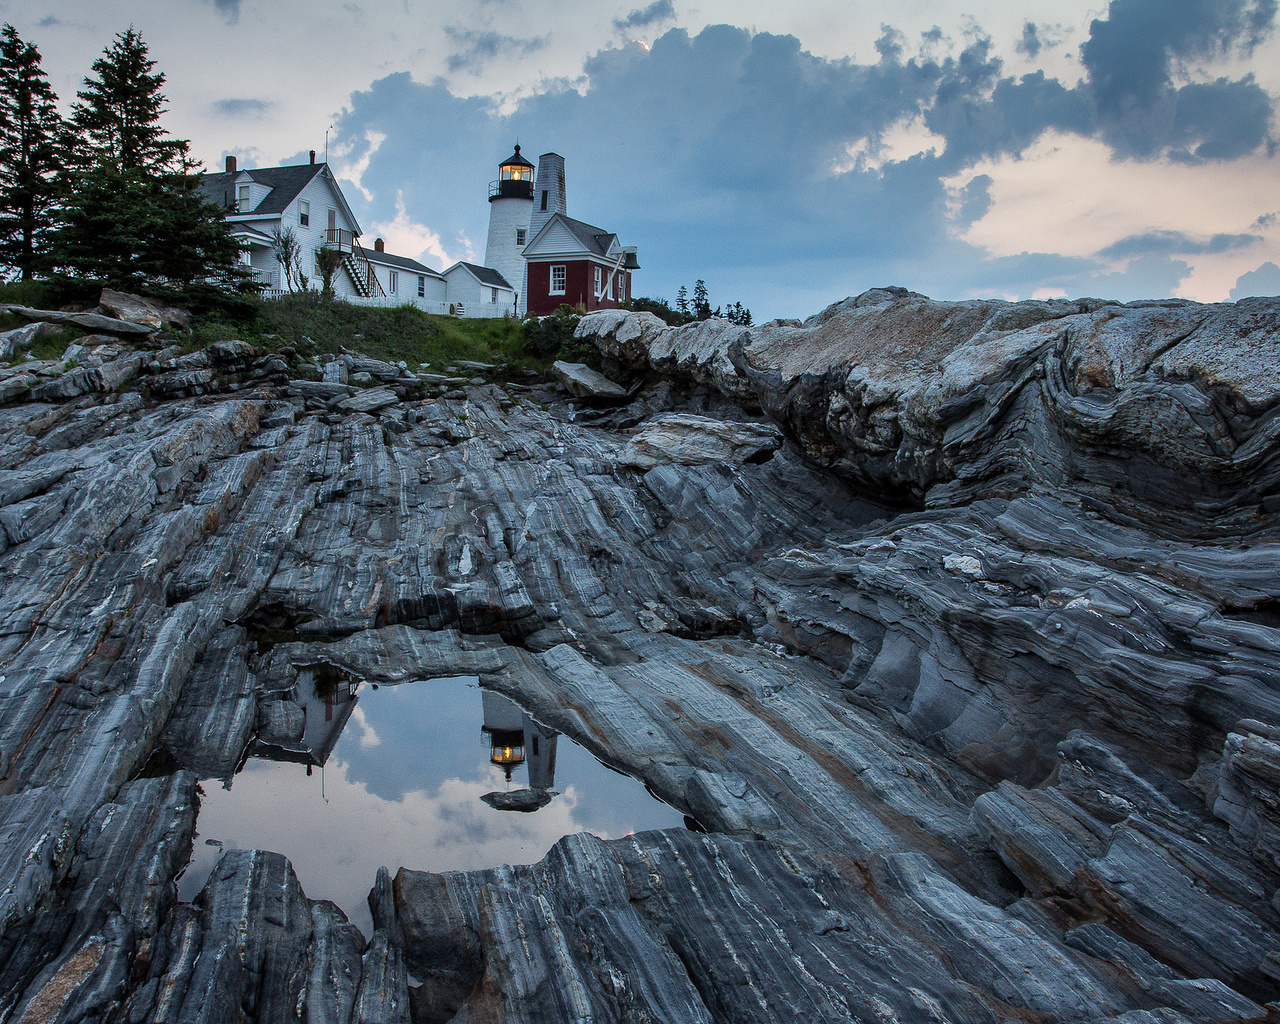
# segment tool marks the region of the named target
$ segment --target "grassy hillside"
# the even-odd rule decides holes
[[[271,300],[245,300],[227,309],[207,308],[198,314],[190,330],[175,333],[179,343],[193,350],[219,340],[239,339],[273,350],[291,348],[303,357],[339,353],[345,349],[393,362],[403,360],[415,370],[421,362],[437,368],[459,359],[507,365],[514,369],[529,368],[543,369],[557,357],[596,364],[598,356],[593,348],[575,342],[572,335],[577,319],[565,313],[536,322],[513,319],[465,319],[429,314],[409,305],[382,309],[323,299],[314,291]],[[61,308],[67,298],[42,285],[0,285],[0,301],[49,308]],[[32,349],[37,358],[55,358],[84,331],[72,329],[41,339]],[[0,314],[0,331],[19,326],[26,322],[15,316]],[[93,304],[82,301],[70,303],[79,309]]]

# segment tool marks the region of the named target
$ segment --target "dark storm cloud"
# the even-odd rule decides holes
[[[646,290],[672,296],[681,281],[720,280],[716,291],[752,304],[744,282],[764,293],[842,294],[891,280],[952,295],[976,288],[1021,295],[1049,286],[1073,293],[1135,298],[1145,288],[1167,296],[1189,272],[1183,256],[1245,244],[1238,235],[1202,241],[1156,235],[1126,240],[1115,253],[1071,259],[1046,253],[995,261],[953,235],[992,209],[991,179],[975,176],[955,195],[942,183],[984,158],[1020,154],[1048,129],[1107,139],[1119,154],[1175,152],[1189,159],[1229,159],[1265,140],[1271,101],[1252,78],[1173,88],[1167,63],[1157,93],[1168,101],[1147,112],[1132,102],[1119,114],[1100,108],[1098,97],[1121,87],[1097,47],[1091,53],[1090,80],[1071,88],[1041,72],[1007,76],[989,38],[973,32],[961,52],[935,57],[942,41],[925,34],[913,55],[903,34],[885,25],[872,64],[813,56],[794,38],[719,25],[694,35],[672,28],[647,48],[636,44],[602,50],[585,62],[583,83],[547,85],[504,116],[485,97],[457,98],[441,83],[423,84],[396,74],[353,96],[337,135],[355,160],[365,152],[370,131],[386,136],[361,178],[380,206],[359,216],[389,219],[396,194],[402,194],[414,219],[430,225],[448,245],[462,232],[483,252],[488,210],[484,188],[517,138],[529,154],[554,150],[566,156],[570,213],[616,232],[641,249]],[[852,157],[875,149],[892,129],[918,119],[946,142],[936,150],[875,166]],[[539,45],[539,41],[455,29],[450,33],[462,47],[449,66],[456,70]],[[1116,0],[1111,9],[1132,22],[1139,8],[1171,53],[1198,52],[1188,38],[1159,27],[1160,11],[1138,0]],[[1240,11],[1231,46],[1244,47],[1273,20],[1260,4],[1220,0]],[[1094,22],[1092,35],[1110,45],[1109,22]],[[1107,259],[1128,260],[1120,272]],[[1115,141],[1126,124],[1134,134]]]
[[[450,56],[447,61],[448,70],[452,72],[465,70],[478,75],[488,62],[500,56],[512,55],[525,56],[545,47],[548,37],[519,38],[492,31],[467,30],[446,26],[445,33],[462,48]]]
[[[231,118],[252,118],[261,116],[274,106],[274,101],[256,98],[229,98],[215,101],[212,105],[218,115]]]
[[[1155,231],[1124,238],[1099,251],[1098,256],[1110,259],[1120,259],[1147,254],[1190,255],[1217,254],[1246,247],[1262,241],[1262,236],[1254,234],[1217,234],[1208,239],[1197,239],[1182,232],[1170,231]]]
[[[614,19],[613,25],[620,30],[646,27],[670,20],[674,20],[676,16],[672,0],[655,0],[647,6],[641,9],[634,9],[624,18]]]
[[[1112,0],[1106,18],[1092,21],[1089,39],[1081,46],[1081,58],[1106,140],[1122,155],[1151,156],[1168,149],[1195,159],[1230,159],[1257,148],[1269,138],[1271,98],[1252,77],[1176,86],[1175,72],[1194,61],[1248,54],[1274,27],[1278,0]]]

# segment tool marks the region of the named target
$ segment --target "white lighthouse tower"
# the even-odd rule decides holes
[[[518,143],[511,157],[500,164],[498,180],[490,184],[490,221],[484,262],[486,267],[498,271],[516,291],[516,312],[521,315],[526,308],[527,275],[526,264],[522,251],[531,237],[528,233],[534,201],[533,165],[522,157]]]

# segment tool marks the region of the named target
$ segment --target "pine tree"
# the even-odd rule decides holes
[[[55,217],[57,177],[63,168],[66,151],[64,126],[55,106],[56,98],[40,65],[42,60],[36,46],[20,39],[13,25],[6,24],[0,32],[0,264],[17,271],[24,281],[47,266],[45,247]]]
[[[136,291],[146,282],[163,281],[186,286],[201,279],[224,286],[240,284],[247,275],[239,266],[240,248],[230,234],[221,209],[201,195],[198,165],[188,157],[189,142],[169,137],[159,122],[166,101],[160,90],[165,75],[155,71],[143,39],[132,28],[118,36],[91,68],[95,76],[86,79],[71,121],[80,149],[76,168],[70,173],[62,227],[55,237],[54,256],[59,266],[76,276]]]
[[[676,308],[683,317],[688,317],[690,312],[688,301],[688,293],[686,287],[682,285],[677,293]]]
[[[148,49],[141,36],[131,28],[116,36],[114,42],[92,66],[93,77],[86,78],[83,89],[77,92],[78,102],[73,105],[72,124],[79,138],[81,156],[85,163],[109,164],[121,172],[138,170],[150,175],[173,171],[179,168],[188,151],[188,142],[169,137],[158,121],[165,110],[165,98],[160,90],[165,80],[163,72],[152,73],[156,62],[148,57]]]
[[[708,291],[704,281],[700,279],[695,282],[692,313],[695,320],[707,320],[711,315],[711,308],[709,304]]]

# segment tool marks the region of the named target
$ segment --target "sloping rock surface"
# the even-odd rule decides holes
[[[1280,968],[1280,493],[1280,304],[941,303],[880,289],[810,319],[749,329],[714,321],[674,330],[643,314],[592,313],[580,325],[616,369],[664,373],[670,380],[606,410],[575,410],[547,390],[394,376],[367,391],[235,341],[187,355],[84,343],[79,366],[25,362],[1,378],[0,473],[0,1021],[1100,1021],[1275,1020]],[[297,735],[291,687],[319,671],[414,687],[443,676],[474,675],[688,814],[690,828],[609,840],[570,835],[537,865],[432,874],[429,862],[393,866],[369,880],[374,932],[363,936],[322,893],[304,894],[287,859],[269,851],[227,851],[193,903],[180,903],[174,881],[190,856],[200,781],[230,777],[251,745]],[[681,459],[662,441],[640,462],[637,441],[676,424],[719,456]]]

